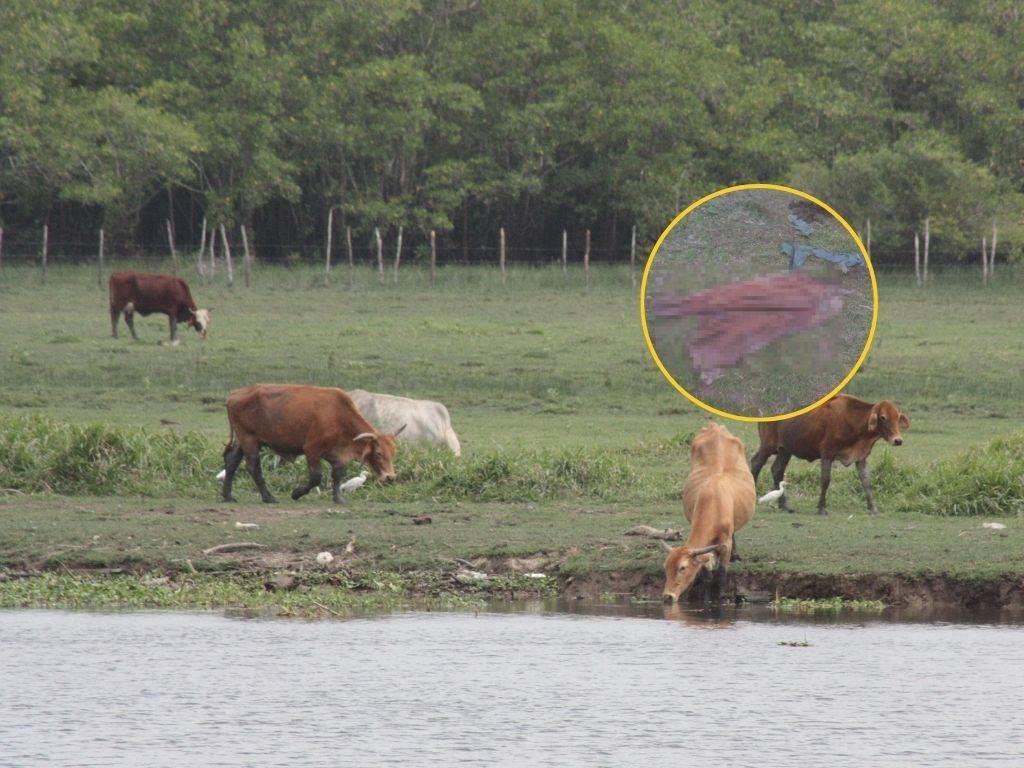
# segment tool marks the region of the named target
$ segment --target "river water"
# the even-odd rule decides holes
[[[177,766],[181,765],[406,766],[689,766],[705,763],[735,766],[1024,766],[1024,626],[1012,623],[904,622],[862,616],[824,621],[778,620],[752,610],[712,615],[684,609],[664,619],[660,607],[645,615],[593,615],[543,611],[398,614],[347,620],[307,621],[233,618],[211,613],[96,613],[45,611],[0,611],[0,766]]]

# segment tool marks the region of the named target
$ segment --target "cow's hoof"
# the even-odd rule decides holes
[[[829,515],[829,511],[825,508],[819,508],[818,513],[821,516],[827,516]]]
[[[262,497],[263,503],[274,504],[278,503],[278,500],[272,496]]]
[[[291,492],[291,496],[292,500],[297,500],[301,498],[304,494],[302,490],[297,488]]]

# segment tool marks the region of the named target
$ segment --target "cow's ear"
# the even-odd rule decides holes
[[[869,431],[874,431],[877,427],[878,416],[876,411],[872,410],[870,414],[867,427]]]
[[[910,427],[910,422],[909,418],[905,415],[901,414],[899,418],[899,424],[902,429],[906,429]]]

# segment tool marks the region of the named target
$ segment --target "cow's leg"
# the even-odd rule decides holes
[[[866,459],[862,459],[856,462],[856,468],[864,490],[868,506],[869,514],[874,515],[878,513],[878,510],[873,495],[869,477]]]
[[[332,495],[333,501],[339,504],[344,503],[339,489],[345,474],[345,466],[343,462],[331,460]]]
[[[742,559],[739,555],[737,550],[735,541],[735,537],[733,535],[732,540],[731,549],[731,559],[734,561],[741,561]]]
[[[294,488],[291,495],[293,500],[297,500],[319,486],[322,480],[321,461],[319,452],[315,454],[307,452],[305,455],[307,461],[309,473],[307,482]]]
[[[112,304],[110,307],[110,315],[112,331],[112,337],[117,340],[118,337],[118,324],[120,317],[121,311]]]
[[[781,482],[784,480],[785,471],[792,456],[793,455],[781,449],[777,454],[774,460],[771,468],[773,479],[774,489],[778,490]],[[787,496],[783,492],[778,501],[779,508],[785,511],[791,512],[795,511],[789,504]]]
[[[751,458],[750,463],[750,467],[754,480],[756,486],[759,474],[772,452],[762,445],[758,450]]]
[[[125,321],[129,329],[134,340],[139,340],[134,327],[134,307],[130,302],[124,309],[124,313]]]
[[[229,444],[224,451],[224,464],[225,476],[222,485],[222,497],[224,501],[235,502],[236,500],[232,495],[232,488],[235,474],[244,456],[241,446],[237,444]]]
[[[272,495],[267,486],[262,470],[260,455],[260,447],[258,446],[252,451],[246,451],[247,468],[257,487],[261,496],[261,500],[265,503],[277,503],[277,499]]]
[[[833,459],[821,458],[821,487],[818,505],[818,514],[827,516],[828,512],[826,505],[826,495],[830,484]]]
[[[175,317],[169,315],[170,342],[172,346],[177,344],[176,334],[177,328],[177,321]]]

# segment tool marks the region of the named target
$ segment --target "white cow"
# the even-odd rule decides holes
[[[461,454],[460,442],[452,427],[449,412],[443,404],[428,400],[417,400],[404,397],[370,392],[359,389],[347,391],[364,417],[372,423],[377,430],[392,431],[406,425],[402,437],[403,442],[429,442],[447,446],[457,457]]]

